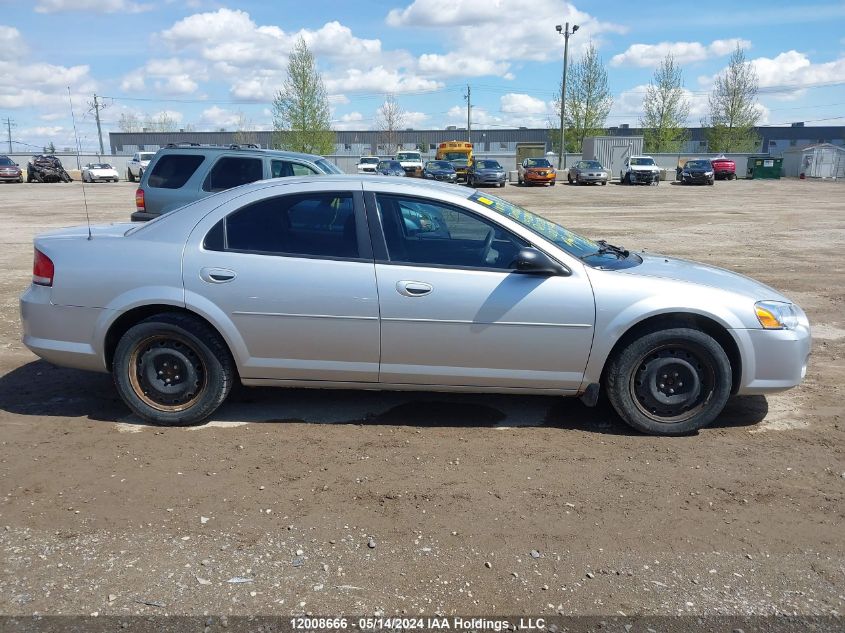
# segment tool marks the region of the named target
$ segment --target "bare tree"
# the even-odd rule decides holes
[[[716,152],[751,152],[756,150],[759,143],[759,137],[754,128],[759,120],[760,112],[757,107],[758,77],[751,63],[746,60],[744,52],[738,44],[725,72],[717,77],[713,90],[709,96],[709,117],[702,122],[702,126],[707,128],[705,132],[710,150]]]
[[[277,93],[273,103],[274,135],[274,144],[284,149],[317,154],[331,154],[334,150],[334,133],[331,128],[329,103],[321,75],[317,69],[316,61],[301,36],[290,55],[286,79],[283,88]]]
[[[131,133],[142,131],[143,126],[138,116],[133,113],[122,113],[117,124],[122,132]]]
[[[234,142],[239,145],[257,144],[258,140],[253,121],[247,117],[243,111],[239,111],[235,127]]]
[[[146,117],[142,126],[144,128],[149,131],[156,132],[172,132],[177,130],[177,121],[168,111],[163,111]]]
[[[383,142],[386,154],[394,154],[397,150],[399,145],[397,132],[405,127],[406,119],[406,114],[404,110],[398,102],[393,94],[388,94],[384,102],[377,112],[375,124],[376,129],[382,132]]]
[[[591,43],[579,61],[571,66],[567,83],[565,117],[565,124],[567,128],[565,152],[581,152],[584,137],[603,134],[607,117],[611,109],[613,101],[607,80],[607,73],[595,46]],[[559,120],[560,100],[556,100],[555,106]],[[559,139],[559,128],[558,133],[552,137]],[[562,93],[559,84],[558,93]]]
[[[640,125],[644,130],[646,152],[679,152],[685,139],[687,118],[690,110],[689,101],[684,97],[682,72],[670,52],[664,59],[656,70],[653,79],[648,85],[643,102],[643,115],[640,119]]]

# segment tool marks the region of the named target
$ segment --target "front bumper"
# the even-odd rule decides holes
[[[575,180],[580,183],[600,183],[598,182],[606,183],[608,178],[606,174],[602,175],[587,173],[583,173],[576,176]]]
[[[648,172],[630,171],[628,175],[629,181],[633,184],[651,184],[659,181],[659,173]]]
[[[535,184],[533,183],[545,184],[553,182],[556,180],[556,173],[552,172],[548,172],[542,175],[538,173],[525,172],[523,178],[526,183]]]
[[[740,395],[763,394],[787,390],[800,384],[806,374],[811,348],[811,332],[808,326],[800,326],[794,329],[774,330],[759,329],[733,330],[734,335],[739,339],[743,360],[742,376],[738,391]]]
[[[709,184],[715,176],[706,176],[702,174],[700,175],[697,174],[695,175],[682,176],[682,182],[685,184]]]
[[[506,175],[503,173],[496,174],[495,172],[491,174],[477,174],[473,175],[473,180],[478,184],[495,184],[497,185],[506,182]]]
[[[23,331],[22,342],[34,353],[45,360],[60,366],[103,372],[107,371],[103,355],[93,345],[95,327],[104,310],[99,308],[91,308],[55,305],[50,302],[51,288],[32,284],[20,298],[20,308]]]

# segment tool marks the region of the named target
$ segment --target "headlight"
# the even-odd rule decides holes
[[[711,176],[715,173],[712,171],[707,171],[706,173],[705,171],[705,176]]]
[[[801,323],[803,314],[796,304],[777,301],[760,301],[755,304],[755,313],[759,322],[764,329],[794,329]],[[806,320],[805,316],[802,320]]]
[[[689,172],[685,171],[683,171],[682,174],[682,176],[688,177],[690,175]]]

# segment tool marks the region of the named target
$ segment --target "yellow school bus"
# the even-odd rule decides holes
[[[458,180],[466,180],[467,176],[467,168],[472,159],[472,144],[468,142],[451,141],[438,144],[435,160],[446,160],[452,163],[457,173]]]

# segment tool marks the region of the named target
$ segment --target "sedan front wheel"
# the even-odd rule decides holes
[[[708,334],[696,329],[679,327],[650,332],[633,341],[619,352],[611,361],[606,374],[606,386],[610,402],[626,423],[645,433],[657,435],[683,435],[697,430],[712,422],[723,410],[731,391],[732,371],[729,359],[720,344]]]
[[[216,411],[228,395],[235,377],[234,363],[225,344],[215,330],[197,318],[186,314],[163,313],[149,318],[133,326],[122,336],[115,351],[112,369],[116,386],[123,400],[135,414],[155,425],[186,426],[202,422]]]

